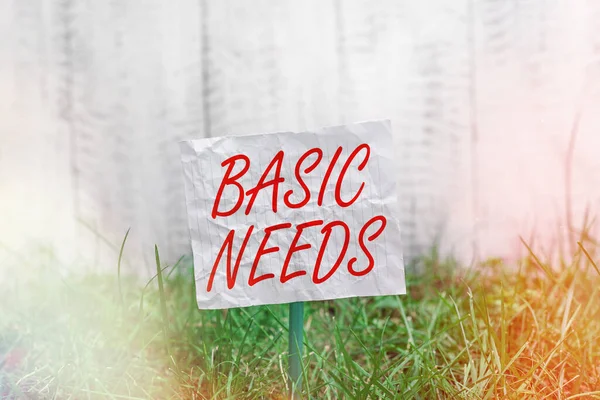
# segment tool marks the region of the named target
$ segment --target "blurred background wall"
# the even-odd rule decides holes
[[[535,246],[553,246],[568,233],[568,224],[579,227],[587,206],[593,214],[600,203],[600,0],[399,0],[395,1],[337,0],[171,0],[84,1],[80,0],[0,0],[0,252],[0,262],[42,245],[66,260],[80,260],[93,268],[114,267],[117,248],[127,228],[132,227],[126,252],[131,270],[151,271],[154,242],[171,262],[188,251],[189,243],[177,142],[188,138],[304,129],[381,118],[393,120],[404,249],[408,256],[419,255],[437,241],[445,253],[454,253],[468,262],[476,252],[483,256],[516,256],[520,250],[518,234],[527,238],[535,232]],[[565,165],[572,165],[572,179],[567,178]],[[564,209],[571,202],[571,218]]]

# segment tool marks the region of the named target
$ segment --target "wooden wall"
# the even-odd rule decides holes
[[[143,272],[151,270],[154,242],[170,261],[189,250],[177,141],[186,138],[302,129],[389,117],[394,126],[404,245],[408,255],[421,254],[438,238],[446,252],[455,252],[468,260],[475,247],[484,255],[513,255],[519,234],[527,236],[534,228],[551,242],[566,230],[555,222],[565,217],[564,170],[575,114],[582,109],[574,150],[572,191],[574,219],[579,220],[586,205],[597,208],[600,200],[600,112],[599,74],[600,70],[600,2],[584,0],[344,1],[208,0],[140,1],[23,0],[0,3],[0,240],[13,254],[29,250],[33,239],[72,260],[73,254],[98,268],[115,265],[115,251],[128,227],[132,228],[128,250],[129,268]]]

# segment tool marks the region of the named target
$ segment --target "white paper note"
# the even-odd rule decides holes
[[[186,200],[193,253],[198,307],[203,310],[362,296],[405,294],[404,263],[402,258],[393,146],[390,121],[376,121],[320,129],[301,133],[288,132],[202,139],[181,142],[181,155],[185,181]]]

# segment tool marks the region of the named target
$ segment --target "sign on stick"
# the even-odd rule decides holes
[[[210,138],[181,142],[181,155],[185,181],[186,200],[193,253],[198,307],[203,310],[362,296],[405,294],[404,268],[401,247],[393,147],[390,121],[376,121],[320,129],[301,133],[286,132],[242,136]]]

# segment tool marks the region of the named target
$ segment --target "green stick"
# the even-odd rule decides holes
[[[304,302],[296,302],[289,305],[289,379],[291,390],[291,399],[299,399],[302,387],[302,363],[303,341],[303,322]]]

